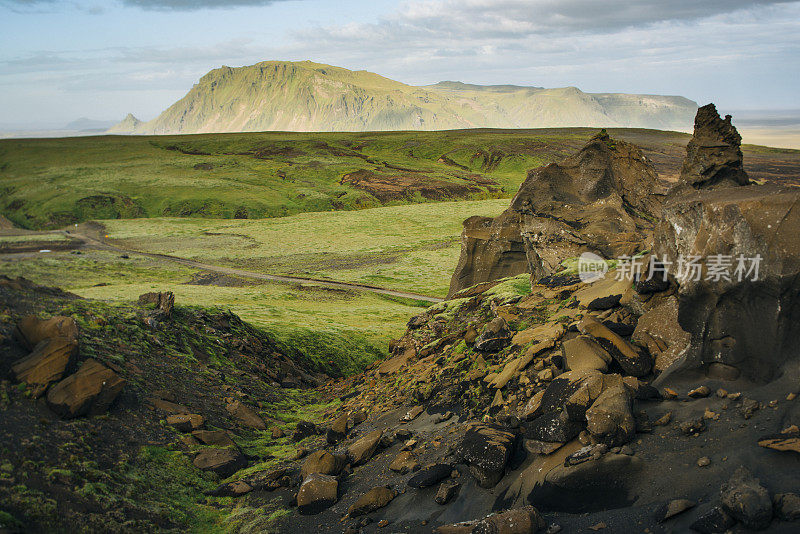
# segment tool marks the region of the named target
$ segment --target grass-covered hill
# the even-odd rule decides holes
[[[356,71],[308,61],[298,62],[268,61],[245,67],[223,67],[210,71],[181,99],[152,121],[138,124],[130,117],[112,129],[113,133],[157,134],[271,131],[348,131],[435,130],[482,127],[507,128],[529,128],[575,126],[618,126],[669,129],[688,129],[698,104],[683,97],[673,96],[585,93],[574,87],[548,89],[507,85],[484,86],[447,82],[421,87],[411,86],[364,70]]]
[[[529,169],[563,158],[597,132],[593,129],[477,130],[430,132],[332,133],[262,133],[143,137],[110,136],[54,139],[0,140],[0,213],[23,228],[54,228],[87,220],[167,216],[219,218],[264,218],[307,212],[356,209],[413,202],[504,197],[513,195]],[[668,179],[677,174],[688,135],[652,130],[612,130],[614,137],[638,143],[655,163],[660,174]],[[748,170],[753,178],[781,177],[798,168],[799,151],[745,147]]]

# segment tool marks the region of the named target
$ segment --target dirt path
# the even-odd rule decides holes
[[[134,254],[174,262],[182,265],[207,271],[248,278],[288,283],[311,283],[323,287],[364,291],[374,293],[435,303],[441,302],[445,299],[430,296],[367,285],[310,278],[268,274],[209,264],[194,260],[164,254],[144,252],[131,249],[108,243],[102,236],[102,227],[96,224],[86,223],[69,232],[69,236],[83,241],[86,245],[101,249],[110,250],[127,254]]]

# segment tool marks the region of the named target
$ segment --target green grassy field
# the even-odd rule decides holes
[[[107,136],[49,139],[0,139],[0,212],[22,228],[54,228],[86,220],[165,216],[227,218],[263,218],[318,211],[345,210],[446,199],[508,197],[516,191],[528,169],[560,159],[584,143],[597,129],[572,128],[532,130],[474,130],[427,132],[329,133],[289,133],[283,132],[165,136]],[[403,186],[388,196],[340,183],[344,175],[356,171],[369,171],[375,179],[387,183],[410,180],[418,185]],[[619,130],[611,133],[637,138],[659,150],[679,148],[688,138],[683,134],[645,130]],[[467,192],[446,191],[441,183],[471,188]]]
[[[388,341],[401,335],[409,317],[420,312],[427,304],[411,300],[395,298],[357,291],[331,290],[310,285],[288,284],[245,280],[226,277],[221,285],[205,285],[199,271],[168,262],[135,255],[125,260],[118,254],[105,251],[86,251],[79,255],[63,252],[45,253],[19,259],[0,261],[0,273],[10,276],[23,276],[40,284],[59,287],[84,297],[114,302],[135,300],[140,294],[151,291],[171,291],[176,294],[176,304],[218,307],[233,311],[247,321],[271,333],[290,354],[310,359],[336,372],[350,373],[387,354]]]
[[[451,276],[459,256],[462,221],[472,215],[496,216],[508,206],[506,198],[491,200],[418,204],[339,212],[306,213],[274,219],[246,220],[157,218],[102,221],[112,242],[136,250],[168,254],[218,265],[223,265],[270,274],[283,274],[365,284],[441,297],[446,296]]]

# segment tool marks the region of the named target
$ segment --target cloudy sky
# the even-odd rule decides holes
[[[797,86],[800,61],[800,1],[757,0],[197,0],[0,0],[0,124],[14,123],[35,126],[64,123],[76,118],[121,119],[128,111],[147,121],[184,95],[204,72],[222,65],[239,66],[270,59],[319,61],[354,69],[366,69],[411,84],[426,84],[448,79],[483,84],[514,84],[552,87],[574,85],[586,91],[679,94],[702,103],[714,101],[722,111],[750,109],[800,109]]]

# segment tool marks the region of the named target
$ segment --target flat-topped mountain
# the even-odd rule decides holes
[[[562,127],[568,126],[637,127],[675,130],[689,130],[698,104],[683,97],[673,96],[585,93],[574,87],[548,88],[505,85],[483,86],[449,81],[421,87],[412,86],[366,71],[355,71],[308,61],[294,62],[268,61],[245,67],[223,67],[210,71],[181,99],[152,121],[140,124],[130,121],[111,128],[111,133],[161,134],[263,131],[273,130],[296,131],[345,131],[436,130],[480,127],[513,128]]]

